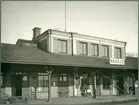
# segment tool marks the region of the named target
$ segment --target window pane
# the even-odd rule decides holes
[[[43,91],[43,87],[39,87],[38,91],[41,92]]]
[[[67,41],[65,40],[58,40],[58,47],[59,51],[57,52],[62,52],[66,53],[67,51]]]
[[[43,91],[48,92],[48,87],[44,87],[43,90]]]
[[[39,82],[39,86],[42,87],[43,87],[43,80],[40,80]]]
[[[44,81],[44,87],[47,87],[48,85],[48,80],[44,80],[43,83]]]
[[[87,43],[80,42],[80,43],[81,48],[80,46],[81,51],[80,54],[87,54]]]
[[[66,41],[62,41],[62,52],[65,52],[66,54],[67,50],[67,42]]]
[[[64,76],[63,79],[63,81],[67,81],[67,77]]]
[[[98,55],[98,45],[94,44],[93,45],[92,43],[91,48],[92,55]]]
[[[48,76],[45,75],[44,78],[44,80],[48,80]]]
[[[109,51],[108,46],[103,45],[102,47],[104,54],[103,52],[103,56],[108,57],[109,53]]]
[[[43,76],[39,76],[41,81],[42,79],[43,81]]]
[[[121,58],[121,48],[115,48],[115,58]]]
[[[62,81],[62,77],[61,75],[59,80]]]
[[[108,56],[108,48],[109,47],[105,46],[105,56]]]

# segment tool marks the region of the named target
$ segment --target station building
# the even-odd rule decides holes
[[[59,31],[57,30],[49,29],[42,33],[40,28],[36,27],[33,30],[33,36],[32,40],[18,39],[16,44],[1,43],[1,70],[2,84],[1,88],[3,92],[11,96],[21,96],[26,97],[29,99],[44,99],[49,97],[53,98],[60,97],[65,97],[82,96],[83,90],[89,89],[92,95],[96,94],[96,96],[105,95],[118,95],[120,90],[125,91],[129,94],[129,88],[131,85],[135,89],[135,82],[137,81],[138,71],[138,58],[132,57],[126,57],[126,42],[97,37],[80,34],[79,33]]]

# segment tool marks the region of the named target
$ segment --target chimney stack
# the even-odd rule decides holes
[[[33,30],[33,40],[38,36],[41,34],[41,28],[35,27]]]

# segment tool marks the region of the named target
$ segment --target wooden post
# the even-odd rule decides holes
[[[96,73],[93,73],[93,99],[96,99]]]
[[[52,67],[48,66],[48,69],[47,67],[46,71],[48,74],[48,100],[46,101],[50,102],[51,100],[51,76],[52,72],[54,69]]]
[[[48,84],[49,82],[48,89],[48,102],[51,101],[51,73],[49,71],[48,76],[48,82],[49,80]]]
[[[133,80],[132,78],[133,85],[133,95],[135,95],[135,77],[133,73],[132,76]]]

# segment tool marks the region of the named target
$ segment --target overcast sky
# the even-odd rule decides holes
[[[122,41],[126,41],[127,43],[126,51],[129,52],[138,53],[138,2],[128,1],[94,1],[68,1],[67,4],[67,31],[70,32],[76,32],[93,36],[97,36],[107,38],[114,39],[118,38],[117,39]],[[65,27],[65,22],[64,18],[65,14],[64,7],[65,9],[65,2],[63,1],[3,1],[1,5],[2,9],[1,19],[1,42],[15,44],[18,39],[26,39],[31,40],[33,36],[32,28],[36,27],[40,27],[41,28],[41,32],[43,32],[48,29],[60,28],[61,31],[64,31]]]

